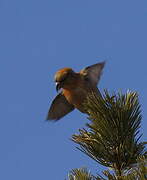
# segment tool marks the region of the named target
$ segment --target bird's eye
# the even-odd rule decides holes
[[[60,82],[62,82],[66,80],[68,76],[68,74],[64,74],[66,75],[62,76],[62,78],[60,78]]]
[[[60,82],[61,82],[65,81],[66,77],[65,77],[61,79],[60,78]]]

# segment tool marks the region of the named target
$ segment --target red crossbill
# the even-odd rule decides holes
[[[47,120],[58,120],[75,109],[76,108],[83,113],[86,113],[84,106],[83,108],[83,103],[86,99],[87,95],[92,91],[99,94],[100,93],[97,87],[97,85],[100,79],[101,74],[105,64],[105,62],[101,62],[87,67],[83,69],[79,72],[78,73],[74,72],[71,68],[63,68],[58,71],[55,75],[56,89],[57,91],[62,88],[62,91],[56,96],[51,105],[47,116]]]

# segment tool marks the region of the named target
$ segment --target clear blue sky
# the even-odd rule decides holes
[[[140,0],[84,0],[0,0],[0,83],[1,81],[0,93],[0,179],[5,180],[63,180],[66,176],[69,170],[86,166],[94,173],[101,171],[101,167],[92,160],[75,148],[76,145],[70,139],[71,135],[78,132],[78,129],[84,127],[85,123],[88,122],[85,115],[75,111],[70,114],[57,123],[48,123],[44,121],[50,104],[56,94],[55,87],[53,80],[54,73],[60,68],[67,66],[72,68],[77,71],[84,67],[106,59],[107,63],[99,85],[100,89],[107,88],[111,92],[121,90],[124,92],[128,89],[138,91],[143,113],[143,118],[141,131],[143,134],[142,140],[145,140],[147,136],[147,66],[147,0]]]

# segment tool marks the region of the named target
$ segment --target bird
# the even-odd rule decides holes
[[[86,99],[88,94],[91,92],[93,92],[97,94],[101,94],[98,88],[97,87],[97,83],[98,85],[102,72],[102,71],[105,65],[105,61],[98,63],[89,66],[83,69],[79,72],[73,72],[75,71],[71,68],[66,67],[58,70],[55,74],[54,81],[55,79],[56,87],[56,91],[59,92],[52,102],[48,112],[46,120],[49,120],[56,121],[62,118],[76,108],[77,109],[82,113],[86,113],[85,109],[83,104]],[[60,92],[58,91],[61,90]]]

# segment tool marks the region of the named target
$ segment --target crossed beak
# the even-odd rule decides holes
[[[58,82],[56,82],[56,91],[58,92],[61,88],[61,84]]]

